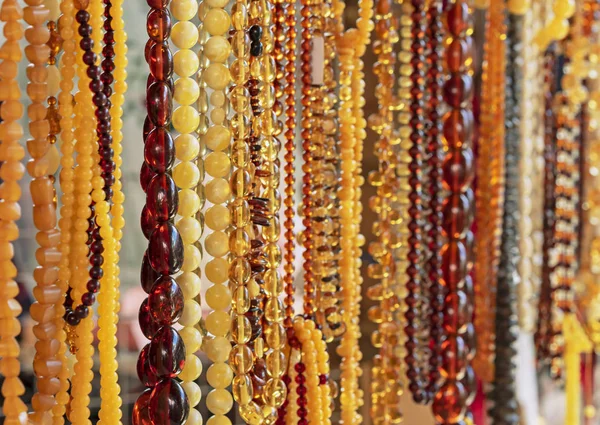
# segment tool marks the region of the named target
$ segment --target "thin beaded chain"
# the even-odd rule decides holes
[[[478,141],[477,170],[477,185],[476,197],[477,201],[476,218],[478,236],[475,241],[477,256],[475,267],[475,291],[477,311],[475,318],[475,327],[477,334],[477,351],[473,366],[478,376],[485,382],[492,382],[494,374],[493,356],[494,350],[496,290],[504,191],[504,138],[505,130],[504,121],[506,50],[505,38],[506,34],[505,13],[506,7],[503,2],[495,2],[489,7],[486,32],[485,59],[483,66],[480,120],[480,131]]]
[[[21,333],[18,318],[23,309],[15,298],[19,292],[18,284],[14,279],[18,273],[12,260],[13,256],[13,241],[18,240],[19,232],[16,222],[20,217],[18,181],[23,177],[26,168],[20,163],[25,154],[24,149],[18,143],[24,132],[18,120],[23,116],[23,106],[20,101],[20,91],[16,80],[19,62],[23,56],[18,43],[24,35],[20,21],[23,17],[23,12],[15,0],[3,0],[1,7],[0,21],[5,22],[4,33],[6,40],[2,46],[3,56],[1,78],[4,85],[0,97],[2,104],[0,111],[0,138],[2,142],[0,150],[0,166],[3,182],[0,192],[0,248],[2,252],[2,262],[0,262],[0,280],[3,290],[0,296],[1,319],[8,324],[0,331],[0,371],[4,377],[4,383],[1,392],[3,397],[2,410],[7,424],[21,424],[27,422],[27,407],[20,398],[24,394],[25,389],[19,377],[20,369],[19,356],[20,350],[16,337]],[[45,90],[40,90],[40,95],[46,96]],[[18,189],[9,190],[12,185]],[[42,22],[48,14],[42,16]]]
[[[199,347],[200,343],[193,333],[178,332],[172,327],[182,314],[184,303],[184,297],[181,288],[171,276],[180,271],[185,261],[183,240],[173,222],[178,206],[178,193],[176,184],[170,175],[175,153],[166,149],[174,143],[168,129],[172,116],[172,77],[174,62],[167,41],[171,31],[171,18],[168,8],[170,2],[148,0],[150,10],[147,16],[147,32],[149,37],[145,53],[150,72],[146,91],[147,117],[144,126],[145,151],[151,147],[164,152],[161,165],[156,167],[145,159],[140,174],[141,187],[146,193],[146,203],[142,211],[142,231],[150,241],[142,263],[141,278],[142,288],[149,295],[141,305],[139,315],[140,329],[150,341],[142,350],[138,358],[137,373],[146,389],[138,398],[134,406],[132,421],[134,425],[139,425],[150,422],[159,423],[184,424],[188,418],[190,406],[186,392],[176,378],[185,365],[186,350]]]
[[[175,0],[170,4],[172,16],[179,21],[172,27],[170,39],[179,50],[174,55],[174,71],[180,77],[175,81],[173,98],[180,105],[174,110],[172,120],[173,128],[179,133],[174,142],[174,146],[167,146],[170,150],[175,149],[175,156],[181,162],[173,169],[173,178],[179,190],[179,204],[178,213],[180,217],[175,223],[184,243],[184,261],[181,274],[177,278],[177,283],[182,291],[184,299],[183,310],[178,322],[187,333],[194,333],[194,328],[200,321],[202,317],[201,305],[196,301],[200,291],[200,269],[201,251],[195,246],[203,232],[202,215],[194,207],[198,204],[190,200],[186,193],[196,188],[202,177],[195,161],[200,151],[200,144],[195,133],[199,126],[201,117],[193,104],[197,101],[199,94],[199,87],[193,76],[198,72],[199,60],[192,48],[198,43],[199,31],[191,20],[196,16],[197,4]],[[197,425],[202,424],[202,417],[196,407],[199,403],[202,395],[200,387],[196,382],[202,371],[202,365],[193,348],[186,344],[186,354],[185,365],[181,372],[180,377],[190,405],[190,412],[186,424]],[[150,151],[148,155],[160,155],[163,153]],[[153,147],[146,145],[149,150]]]
[[[461,423],[465,418],[472,396],[471,382],[463,383],[474,379],[470,363],[474,349],[471,302],[472,281],[469,275],[472,259],[471,246],[472,234],[470,230],[472,205],[474,196],[471,188],[473,172],[472,153],[473,114],[471,109],[472,77],[468,55],[461,50],[470,44],[472,36],[472,26],[468,0],[456,0],[447,5],[443,16],[448,33],[446,43],[446,65],[449,75],[443,86],[444,103],[450,108],[444,117],[444,141],[448,151],[444,164],[444,187],[449,192],[445,200],[446,210],[443,231],[448,239],[442,250],[443,279],[447,292],[444,320],[446,324],[446,342],[442,351],[443,356],[452,359],[442,367],[443,382],[433,401],[433,412],[437,422],[442,425]],[[458,167],[445,167],[456,163],[465,165]],[[460,61],[452,61],[454,57],[460,58]]]
[[[380,303],[369,309],[369,316],[379,327],[370,339],[378,352],[373,361],[372,375],[371,418],[375,420],[379,418],[380,424],[392,424],[400,422],[401,414],[398,399],[402,392],[402,382],[394,365],[402,362],[395,351],[394,342],[401,329],[395,320],[396,310],[399,306],[394,301],[393,279],[395,275],[395,264],[392,250],[397,239],[392,224],[394,213],[392,209],[392,197],[395,192],[394,145],[398,143],[398,137],[393,131],[393,112],[397,101],[389,87],[393,82],[395,59],[392,53],[399,37],[393,26],[392,3],[385,0],[381,0],[376,4],[374,52],[378,55],[375,70],[378,80],[376,91],[379,109],[377,114],[369,117],[369,125],[380,136],[375,148],[378,153],[378,170],[369,173],[369,182],[376,187],[376,194],[370,200],[371,209],[379,216],[372,228],[377,239],[369,245],[369,251],[377,263],[369,265],[368,272],[370,277],[380,281],[369,289],[367,293],[371,299]]]

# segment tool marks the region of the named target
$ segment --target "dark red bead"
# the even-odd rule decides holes
[[[140,308],[138,316],[138,321],[143,334],[149,339],[152,339],[157,330],[160,328],[160,325],[156,324],[153,319],[152,314],[149,307],[148,299],[145,299]]]
[[[140,182],[142,190],[145,192],[150,181],[154,174],[146,163],[144,162],[141,167],[140,174]]]
[[[150,86],[147,90],[147,97],[146,95],[148,116],[154,125],[164,127],[170,123],[172,110],[172,91],[169,85],[165,82],[158,81],[150,85]]]
[[[150,263],[147,252],[146,250],[143,257],[140,276],[141,284],[144,291],[148,294],[150,293],[154,284],[160,275],[156,272],[155,272]]]
[[[173,56],[167,44],[157,43],[150,48],[149,57],[149,62],[148,62],[151,75],[158,81],[165,81],[171,77],[173,73]]]
[[[173,165],[175,158],[175,147],[173,139],[169,131],[163,127],[157,127],[147,135],[144,150],[144,159],[148,166],[156,173],[163,173]]]
[[[157,377],[155,372],[151,369],[149,360],[150,350],[150,344],[146,344],[139,354],[136,369],[139,378],[143,385],[147,387],[151,387],[155,386],[158,381],[158,377]]]
[[[450,151],[446,156],[443,167],[443,180],[448,190],[456,192],[461,191],[472,183],[474,176],[474,160],[472,152],[469,150],[462,149]]]
[[[95,301],[95,297],[94,293],[86,292],[88,293],[83,294],[82,297],[82,304],[89,307],[93,305]]]
[[[453,194],[445,203],[443,210],[443,228],[447,235],[452,238],[461,239],[463,238],[470,225],[470,217],[469,217],[471,206],[469,197],[465,194]]]
[[[162,326],[155,334],[150,344],[149,359],[151,370],[160,378],[165,378],[174,377],[178,375],[184,367],[186,354],[183,340],[177,331],[169,326]]]
[[[147,32],[149,37],[156,42],[161,42],[167,40],[170,34],[171,28],[171,17],[168,9],[154,9],[149,12],[147,16]]]
[[[171,0],[147,0],[147,4],[152,8],[157,9],[163,9],[167,7],[169,5],[170,1]]]
[[[145,205],[142,210],[140,221],[142,231],[145,237],[148,239],[158,224],[158,222],[154,216],[149,208]]]
[[[442,257],[443,265],[442,269],[443,273],[443,278],[450,290],[455,290],[460,284],[461,286],[467,273],[467,255],[465,247],[462,241],[452,240],[444,246],[442,250]]]
[[[189,404],[186,393],[178,382],[175,379],[169,378],[161,381],[155,386],[150,397],[149,408],[150,417],[154,424],[167,425],[182,425],[186,422],[189,412]]]
[[[160,274],[169,275],[176,273],[180,270],[183,262],[183,243],[178,231],[172,222],[160,223],[150,236],[148,252],[150,262],[154,270]]]
[[[443,131],[443,135],[448,148],[454,149],[458,149],[462,148],[463,144],[471,141],[473,132],[473,115],[470,110],[462,109],[454,109],[447,113],[444,118]]]
[[[461,36],[469,27],[469,10],[468,5],[466,1],[459,1],[452,4],[447,11],[447,26],[449,31],[452,36],[457,37]]]
[[[160,325],[170,325],[176,322],[182,314],[184,303],[184,297],[182,291],[174,279],[169,276],[160,276],[154,284],[148,298],[149,305],[154,321]]]
[[[134,405],[132,415],[132,425],[154,425],[151,420],[149,414],[149,402],[152,390],[148,388],[139,396]]]
[[[175,217],[178,209],[178,190],[172,178],[169,174],[157,174],[150,182],[146,191],[146,207],[156,221],[160,222],[164,222]]]
[[[471,98],[473,87],[473,81],[470,75],[459,73],[454,73],[446,81],[443,87],[443,97],[447,104],[454,108],[459,108],[465,102]]]

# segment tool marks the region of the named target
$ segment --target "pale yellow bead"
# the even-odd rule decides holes
[[[230,199],[231,195],[231,189],[229,183],[226,179],[222,178],[215,178],[206,185],[206,197],[211,203],[216,204],[220,204],[225,202]]]
[[[180,0],[171,2],[171,12],[174,18],[180,21],[188,21],[192,19],[196,15],[198,7],[198,2],[195,0]]]
[[[200,120],[199,114],[195,108],[186,104],[185,106],[180,106],[176,108],[172,115],[172,120],[173,126],[178,132],[183,133],[191,133],[195,131],[198,127]]]
[[[206,43],[204,48],[204,52],[207,58],[212,62],[225,63],[229,57],[231,50],[231,46],[229,42],[225,37],[221,36],[212,36]]]
[[[197,269],[200,265],[202,257],[201,253],[197,247],[193,245],[184,245],[184,260],[181,269],[184,271],[191,272]]]
[[[207,0],[206,2],[208,6],[209,6],[212,8],[225,8],[227,5],[229,1],[230,0]]]
[[[194,79],[187,77],[183,78],[179,78],[175,83],[174,100],[181,105],[191,105],[197,101],[200,92],[198,83]]]
[[[175,143],[176,158],[183,161],[192,161],[198,156],[200,148],[200,144],[197,138],[194,134],[181,134],[176,138]]]
[[[44,4],[49,11],[49,15],[48,15],[47,19],[52,21],[56,21],[60,18],[61,12],[59,2],[58,0],[44,0]]]
[[[184,161],[176,165],[173,170],[173,178],[176,184],[179,188],[186,189],[194,187],[197,185],[200,177],[200,173],[197,166],[191,162]]]
[[[202,227],[200,223],[195,218],[191,217],[183,217],[177,222],[176,226],[183,240],[184,244],[191,244],[196,242],[200,237],[202,233]]]
[[[575,12],[576,8],[576,4],[575,0],[555,0],[553,4],[553,11],[557,17],[565,18],[569,18],[573,16]]]
[[[222,108],[214,108],[211,112],[211,119],[215,125],[222,125],[226,117],[226,111]]]
[[[48,151],[44,157],[47,161],[48,165],[47,172],[48,175],[53,175],[57,172],[60,165],[60,154],[57,146],[54,144],[50,146]]]
[[[233,399],[231,394],[229,391],[222,389],[215,389],[208,394],[206,399],[206,403],[207,407],[212,413],[217,414],[225,414],[230,411],[233,405]]]
[[[178,377],[183,381],[193,381],[199,378],[202,372],[202,363],[200,359],[194,354],[190,354],[186,356],[184,368]]]
[[[214,310],[226,310],[231,304],[232,297],[231,292],[227,286],[220,284],[215,284],[210,287],[206,292],[205,296],[206,304]]]
[[[188,417],[185,423],[185,425],[203,425],[203,419],[200,412],[196,409],[190,409]]]
[[[225,94],[223,91],[214,91],[210,96],[210,100],[211,104],[215,107],[223,107],[225,104],[226,99]]]
[[[205,223],[210,229],[215,230],[223,230],[227,228],[231,222],[231,219],[229,210],[226,206],[222,205],[214,205],[207,210],[205,214]]]
[[[206,252],[210,255],[214,257],[222,257],[226,255],[229,251],[229,238],[226,233],[221,231],[217,231],[207,236],[205,240],[205,246]]]
[[[230,160],[227,154],[223,152],[213,152],[208,155],[205,159],[205,169],[208,174],[213,177],[223,177],[229,174],[231,167]]]
[[[232,425],[231,420],[225,416],[221,415],[215,415],[208,419],[206,425]]]
[[[228,271],[229,265],[228,261],[224,258],[215,258],[208,262],[205,269],[205,274],[207,279],[212,282],[217,284],[221,284],[227,281],[228,277]]]
[[[205,141],[207,148],[213,151],[220,151],[225,150],[229,147],[231,140],[232,135],[230,130],[226,127],[221,125],[216,125],[210,127],[207,132],[203,139]]]
[[[174,70],[176,74],[182,77],[189,77],[198,71],[199,65],[199,59],[195,52],[187,49],[183,49],[176,52],[173,58],[174,66]]]
[[[171,33],[171,40],[173,41],[174,45],[181,49],[192,49],[196,44],[198,40],[198,31],[195,25],[190,21],[180,21],[175,24],[172,28]]]
[[[207,85],[214,90],[223,90],[227,87],[231,80],[231,75],[228,68],[224,65],[219,63],[211,63],[203,73],[203,78]]]
[[[210,340],[207,340],[204,345],[204,350],[209,359],[214,363],[221,363],[226,362],[228,358],[231,351],[231,344],[228,338],[224,337],[215,337]]]
[[[233,371],[231,367],[226,363],[216,363],[211,365],[207,371],[206,378],[208,383],[212,388],[219,389],[223,389],[229,386],[233,379]]]
[[[199,276],[195,273],[191,272],[185,272],[177,277],[177,282],[183,293],[184,298],[188,299],[196,297],[200,293],[201,287],[201,280]]]
[[[180,325],[185,326],[194,326],[199,323],[202,317],[202,310],[199,304],[195,300],[189,299],[185,300],[183,313],[178,321]]]
[[[194,354],[199,350],[202,344],[202,335],[199,330],[193,327],[185,327],[178,331],[183,340],[185,347],[186,351],[186,355]]]
[[[182,385],[187,395],[190,406],[196,406],[200,401],[202,395],[200,387],[194,382],[183,382]]]
[[[198,195],[194,190],[188,189],[183,189],[179,191],[179,196],[178,213],[182,216],[193,216],[199,209],[201,204],[200,199]]]
[[[203,22],[205,30],[211,35],[222,35],[226,33],[229,29],[231,22],[230,15],[223,9],[219,8],[215,8],[208,11]]]
[[[211,334],[217,337],[222,337],[226,336],[229,332],[231,327],[231,318],[229,313],[221,310],[210,312],[205,321],[205,326],[207,331]]]

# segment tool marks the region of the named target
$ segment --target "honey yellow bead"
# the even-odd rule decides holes
[[[200,148],[200,144],[198,140],[194,134],[181,134],[176,138],[175,143],[176,156],[178,160],[185,161],[192,161],[198,156]]]
[[[223,91],[214,91],[210,96],[210,101],[213,106],[220,108],[224,106],[225,104],[226,99],[225,95]]]
[[[221,151],[226,150],[229,146],[232,138],[231,131],[227,127],[220,125],[216,125],[209,128],[204,138],[206,145],[210,150],[215,151]]]
[[[202,334],[196,328],[192,327],[185,327],[178,331],[183,340],[185,347],[186,351],[186,355],[194,354],[199,350],[202,344]]]
[[[226,310],[230,306],[231,302],[231,292],[227,286],[219,284],[212,285],[206,292],[205,298],[207,305],[214,310]]]
[[[199,276],[195,273],[191,272],[185,272],[177,277],[177,282],[183,293],[184,298],[188,299],[196,297],[200,293],[201,287],[201,280]]]
[[[207,0],[206,2],[208,6],[209,6],[212,8],[225,8],[227,5],[229,1],[230,0]]]
[[[197,247],[193,245],[184,245],[184,260],[181,269],[185,271],[191,272],[197,269],[200,265],[202,257],[201,253]]]
[[[205,45],[204,52],[207,58],[212,62],[225,63],[228,59],[231,52],[231,46],[229,42],[225,37],[221,36],[213,36],[207,41]]]
[[[174,167],[173,172],[173,178],[175,182],[178,187],[183,189],[187,189],[197,186],[200,176],[199,172],[198,167],[190,162],[181,162]]]
[[[185,300],[183,313],[178,321],[180,325],[185,326],[194,326],[199,323],[202,317],[202,310],[199,304],[194,300],[189,299]]]
[[[214,108],[211,112],[211,119],[215,125],[222,125],[226,117],[226,111],[222,108]]]
[[[200,208],[201,203],[198,194],[194,190],[188,189],[184,189],[179,191],[179,198],[178,213],[182,216],[193,216]]]
[[[229,251],[229,239],[228,235],[224,232],[220,231],[216,231],[206,237],[205,242],[205,246],[206,252],[210,255],[214,257],[222,257],[226,255]]]
[[[198,4],[196,0],[179,0],[171,3],[171,12],[174,18],[180,21],[189,21],[197,14]]]
[[[190,354],[186,356],[185,363],[184,367],[179,376],[180,379],[184,381],[193,381],[199,378],[202,372],[202,363],[200,359],[194,354]]]
[[[197,82],[194,79],[187,77],[183,78],[179,78],[175,83],[174,100],[181,105],[191,105],[197,101],[200,93],[199,86]]]
[[[216,204],[220,204],[225,202],[230,199],[231,195],[231,189],[228,181],[222,178],[215,178],[206,185],[206,197],[211,203]]]
[[[200,237],[202,233],[202,227],[200,223],[194,218],[190,217],[183,217],[177,222],[176,226],[181,236],[184,243],[189,244],[195,243]]]
[[[180,21],[173,26],[171,30],[171,40],[173,41],[174,45],[181,49],[189,49],[193,48],[196,44],[198,40],[198,31],[195,25],[190,21]]]
[[[207,85],[214,90],[223,90],[227,87],[231,80],[231,75],[228,68],[224,65],[219,63],[211,63],[204,72],[203,78]]]
[[[205,270],[206,278],[210,281],[217,284],[221,284],[227,281],[228,277],[228,270],[229,266],[228,261],[224,258],[215,258],[207,263]]]
[[[194,382],[183,382],[182,385],[187,395],[190,406],[196,406],[200,401],[202,395],[200,387]]]
[[[231,167],[230,161],[228,155],[223,152],[214,152],[205,157],[205,169],[208,174],[213,177],[223,177],[229,174]]]
[[[553,11],[557,17],[565,18],[569,18],[573,16],[575,12],[576,8],[576,4],[575,0],[555,0],[553,6]]]
[[[213,36],[218,35],[222,35],[228,32],[231,22],[230,16],[224,9],[218,8],[213,9],[209,10],[205,17],[204,22],[204,28],[209,34]]]
[[[508,9],[510,13],[518,15],[523,15],[528,11],[531,6],[530,2],[525,0],[509,0],[508,3]]]
[[[231,221],[229,209],[223,205],[214,205],[207,210],[205,214],[205,224],[211,229],[217,231],[226,229],[230,225]]]
[[[231,326],[231,318],[229,313],[221,310],[222,311],[214,311],[210,312],[205,321],[205,326],[207,331],[211,334],[218,337],[225,336],[228,334]]]
[[[203,425],[203,419],[200,412],[196,409],[190,409],[190,411],[187,419],[185,423],[185,425]]]
[[[195,131],[198,127],[200,118],[198,113],[194,107],[187,105],[189,106],[181,106],[175,109],[172,115],[172,122],[174,127],[178,132],[183,133],[191,133]]]
[[[550,23],[548,28],[550,33],[554,39],[559,41],[564,39],[568,34],[570,26],[569,21],[565,19],[560,19],[554,18]]]
[[[182,77],[189,77],[195,73],[196,73],[199,67],[199,59],[195,52],[187,49],[183,49],[176,52],[173,58],[174,66],[174,70],[176,74]]]
[[[232,348],[229,339],[225,337],[221,337],[217,336],[208,341],[204,345],[204,350],[208,358],[214,363],[221,363],[226,362],[228,358]]]
[[[215,415],[208,419],[206,425],[232,425],[232,424],[230,419],[223,415]]]
[[[208,383],[212,388],[219,389],[224,389],[230,385],[233,379],[233,371],[229,365],[225,363],[216,363],[211,365],[207,371],[206,378]]]

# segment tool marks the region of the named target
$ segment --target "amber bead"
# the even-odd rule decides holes
[[[168,378],[159,382],[154,388],[150,397],[148,408],[150,417],[153,423],[157,424],[172,425],[184,425],[189,413],[190,408],[186,394],[182,387],[175,379]]]
[[[159,43],[168,39],[171,29],[171,17],[168,9],[155,9],[150,11],[147,17],[147,32],[151,40]]]
[[[176,322],[182,314],[184,303],[184,299],[182,291],[176,282],[172,277],[163,275],[158,278],[153,285],[148,297],[148,303],[153,319],[157,324],[162,326],[166,325],[170,325]]]
[[[152,425],[153,423],[149,415],[149,403],[152,390],[151,388],[148,388],[139,396],[134,405],[132,415],[132,425]]]
[[[138,377],[143,384],[147,387],[151,387],[155,386],[158,381],[158,376],[157,378],[156,372],[151,369],[149,358],[150,348],[150,344],[147,344],[141,351],[138,359],[136,368]]]
[[[166,378],[172,378],[178,375],[181,371],[185,363],[185,348],[183,340],[177,331],[169,326],[164,326],[155,333],[150,344],[149,353],[149,362],[151,370],[159,379]]]
[[[146,101],[147,99],[148,116],[153,124],[159,127],[165,127],[170,123],[172,111],[172,90],[169,84],[159,81],[158,81],[151,84],[147,90]]]
[[[150,309],[148,299],[145,299],[140,307],[138,315],[138,321],[143,334],[149,339],[152,339],[153,336],[160,327],[160,325],[155,322],[153,318],[152,312]]]
[[[155,229],[150,236],[148,253],[152,267],[157,273],[168,275],[173,274],[179,271],[183,263],[183,242],[179,233],[174,224],[168,222],[159,224]]]
[[[163,127],[157,127],[151,131],[145,139],[144,158],[146,164],[154,173],[165,173],[166,170],[172,168],[175,160],[175,145],[171,134]]]
[[[155,43],[150,49],[148,53],[148,62],[151,75],[158,81],[166,81],[172,76],[174,67],[173,62],[173,56],[168,46],[161,43]]]
[[[168,174],[157,174],[150,182],[146,190],[146,207],[151,214],[154,220],[158,222],[164,222],[174,218],[178,209],[178,190],[172,177]]]

